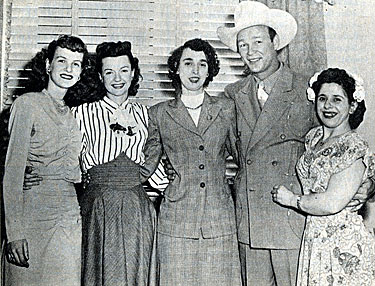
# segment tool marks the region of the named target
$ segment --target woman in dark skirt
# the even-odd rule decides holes
[[[155,210],[140,182],[139,169],[144,160],[143,149],[148,134],[147,129],[148,116],[146,107],[136,103],[129,103],[128,96],[137,94],[140,72],[137,58],[133,57],[130,42],[106,42],[99,45],[96,50],[97,56],[96,64],[99,75],[105,89],[101,100],[91,103],[86,103],[73,109],[74,116],[78,120],[83,137],[83,148],[81,154],[81,164],[84,171],[88,173],[90,179],[85,189],[81,199],[83,230],[83,242],[82,281],[84,286],[112,285],[132,285],[136,286],[153,284],[156,272],[153,266],[154,237],[155,225]]]

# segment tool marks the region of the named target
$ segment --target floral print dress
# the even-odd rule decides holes
[[[358,285],[375,285],[375,238],[364,226],[361,216],[349,208],[345,208],[337,214],[324,216],[308,216],[300,253],[298,272],[297,285],[322,286],[345,285],[349,286]],[[328,147],[318,150],[313,150],[323,135],[323,127],[318,127],[311,130],[306,136],[306,150],[297,164],[297,171],[303,187],[304,193],[321,193],[326,191],[331,176],[347,168],[357,160],[362,159],[366,167],[363,180],[374,173],[374,162],[370,160],[368,146],[366,142],[354,131],[350,131],[340,136]]]

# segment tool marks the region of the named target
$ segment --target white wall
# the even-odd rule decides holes
[[[330,67],[341,67],[360,75],[365,80],[366,98],[365,100],[367,108],[364,122],[359,126],[359,131],[368,141],[371,147],[375,152],[375,129],[374,125],[375,121],[375,60],[375,0],[337,0],[335,6],[324,5],[324,13],[325,17],[328,65]]]

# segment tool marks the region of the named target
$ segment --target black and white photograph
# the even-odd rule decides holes
[[[371,0],[1,0],[0,52],[0,286],[375,286],[375,39],[375,5]]]

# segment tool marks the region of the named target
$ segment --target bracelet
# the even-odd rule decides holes
[[[302,196],[300,195],[298,195],[296,199],[296,205],[299,210],[302,210],[301,207],[300,203]]]

